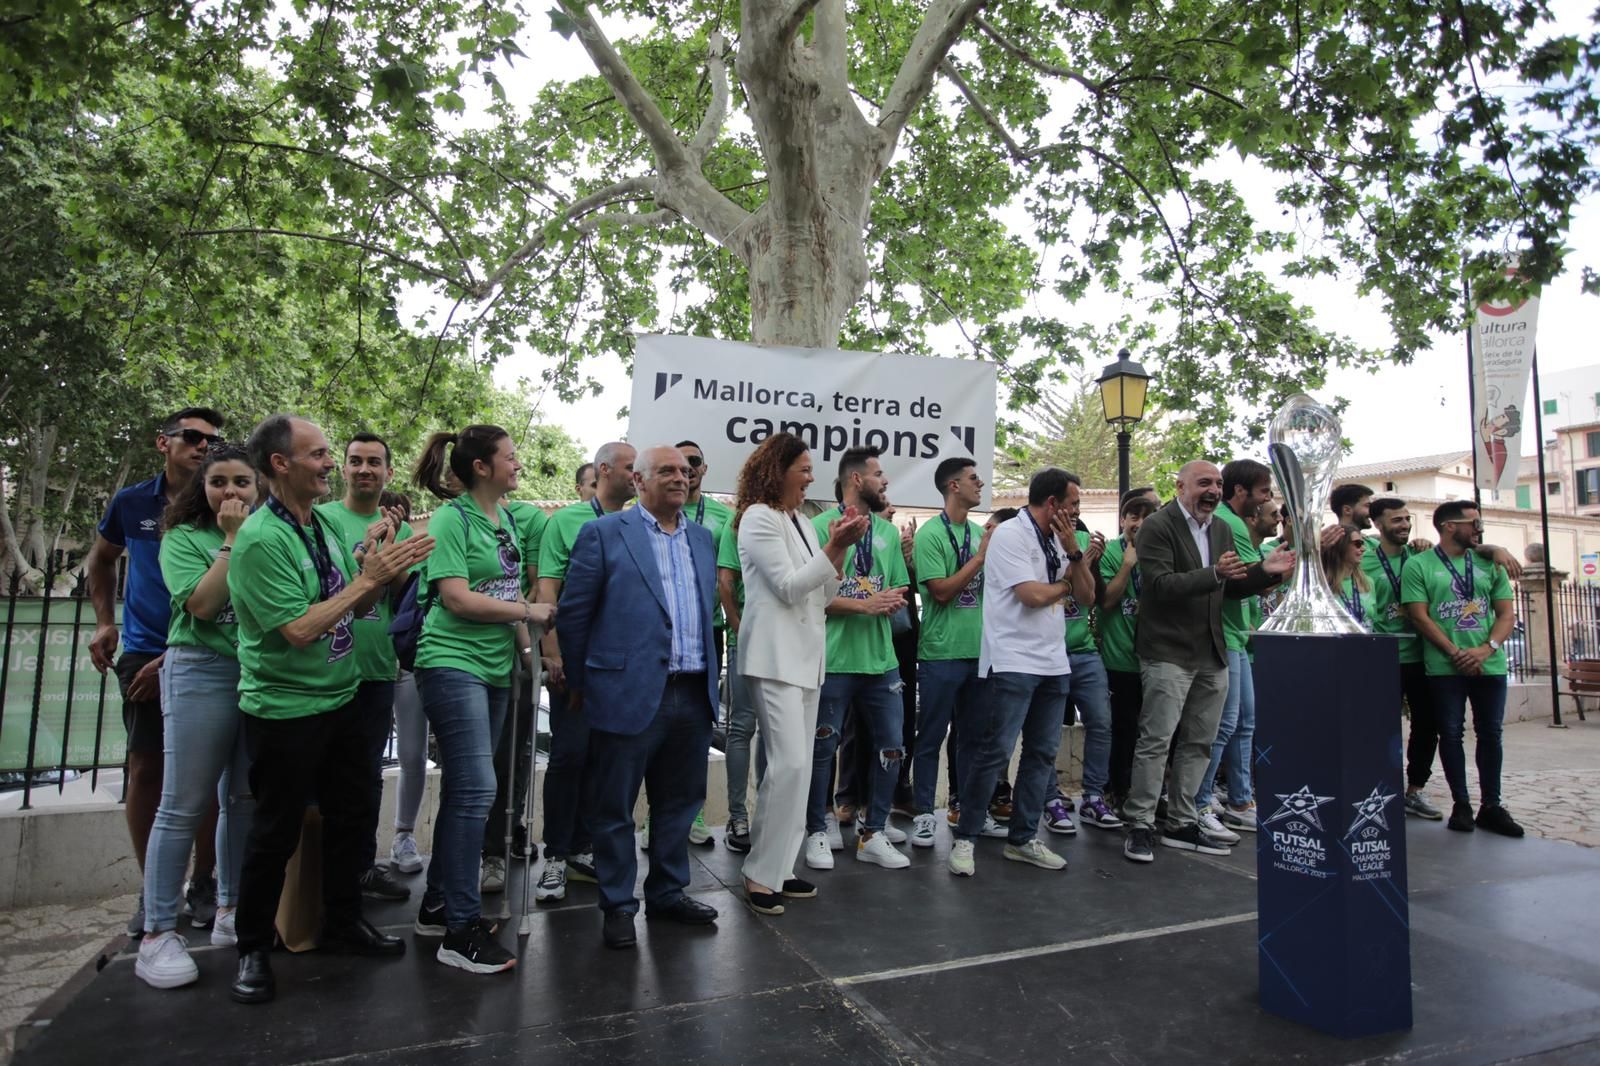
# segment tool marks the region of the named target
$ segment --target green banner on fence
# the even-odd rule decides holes
[[[121,700],[116,678],[110,671],[103,676],[94,669],[87,647],[95,626],[92,604],[81,598],[51,599],[47,624],[41,624],[45,601],[37,598],[18,598],[9,632],[4,608],[0,604],[0,650],[4,650],[4,702],[0,709],[0,772],[25,770],[30,763],[28,744],[37,690],[38,724],[31,763],[36,768],[114,766],[124,761],[126,736],[121,717]]]

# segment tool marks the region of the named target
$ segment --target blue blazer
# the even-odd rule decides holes
[[[596,519],[581,528],[570,553],[569,566],[558,605],[556,628],[569,690],[583,695],[583,709],[591,728],[627,735],[638,735],[653,721],[665,690],[671,649],[670,615],[644,515],[637,507]],[[679,521],[687,524],[707,667],[708,712],[714,719],[718,698],[718,672],[713,624],[713,607],[716,596],[716,567],[713,540],[707,529],[683,517]]]

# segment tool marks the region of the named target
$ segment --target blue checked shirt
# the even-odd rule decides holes
[[[689,521],[681,515],[675,532],[667,534],[653,514],[641,507],[640,511],[646,521],[651,546],[661,578],[672,627],[672,634],[669,672],[699,672],[707,669],[695,568],[688,536]]]

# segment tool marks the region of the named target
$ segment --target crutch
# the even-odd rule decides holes
[[[506,808],[504,822],[504,860],[508,871],[514,829],[513,822],[517,752],[516,748],[518,708],[520,693],[521,655],[514,656],[511,693],[509,746],[507,752]],[[511,915],[509,893],[503,885],[501,896],[501,908],[496,917],[502,922],[509,921]]]
[[[527,788],[524,796],[523,811],[523,821],[530,834],[533,822],[532,811],[537,753],[537,734],[539,701],[543,686],[544,675],[541,661],[536,654],[531,697],[531,719],[530,728],[533,734],[529,749],[527,772]],[[525,936],[532,934],[533,920],[530,905],[530,895],[532,882],[532,858],[534,849],[530,840],[524,847],[521,914],[518,935]],[[541,641],[535,637],[530,643],[537,653]],[[539,637],[543,637],[543,629],[536,629]]]

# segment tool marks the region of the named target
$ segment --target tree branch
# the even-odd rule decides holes
[[[681,217],[675,211],[664,208],[648,212],[613,211],[593,214],[577,223],[576,228],[583,233],[594,233],[607,224],[647,228],[659,228],[670,224]]]
[[[730,85],[726,59],[726,40],[720,32],[714,31],[709,35],[708,46],[707,73],[712,87],[712,100],[689,147],[689,151],[694,158],[702,161],[716,142],[726,121],[730,99]]]
[[[980,30],[1005,52],[1038,72],[1074,81],[1096,95],[1103,94],[1105,86],[1076,70],[1042,61],[1020,45],[1006,37],[979,13],[973,20]]]
[[[783,16],[777,25],[776,35],[770,46],[778,50],[788,47],[795,39],[805,19],[818,4],[820,0],[795,0],[791,8]]]
[[[472,294],[475,299],[484,299],[502,285],[509,274],[548,243],[552,226],[557,223],[575,221],[619,199],[635,193],[655,193],[655,179],[641,176],[622,180],[579,199],[558,210],[554,219],[537,233],[531,237],[475,288]]]
[[[408,267],[458,290],[474,291],[474,287],[438,270],[410,259],[390,249],[364,241],[332,235],[265,227],[246,226],[205,229],[184,229],[182,235],[188,237],[215,236],[223,235],[282,236],[332,243],[367,251],[384,257],[400,265]]]
[[[986,4],[988,0],[934,0],[915,36],[894,79],[876,125],[888,136],[890,156],[901,131],[931,90],[935,72],[968,23]]]

